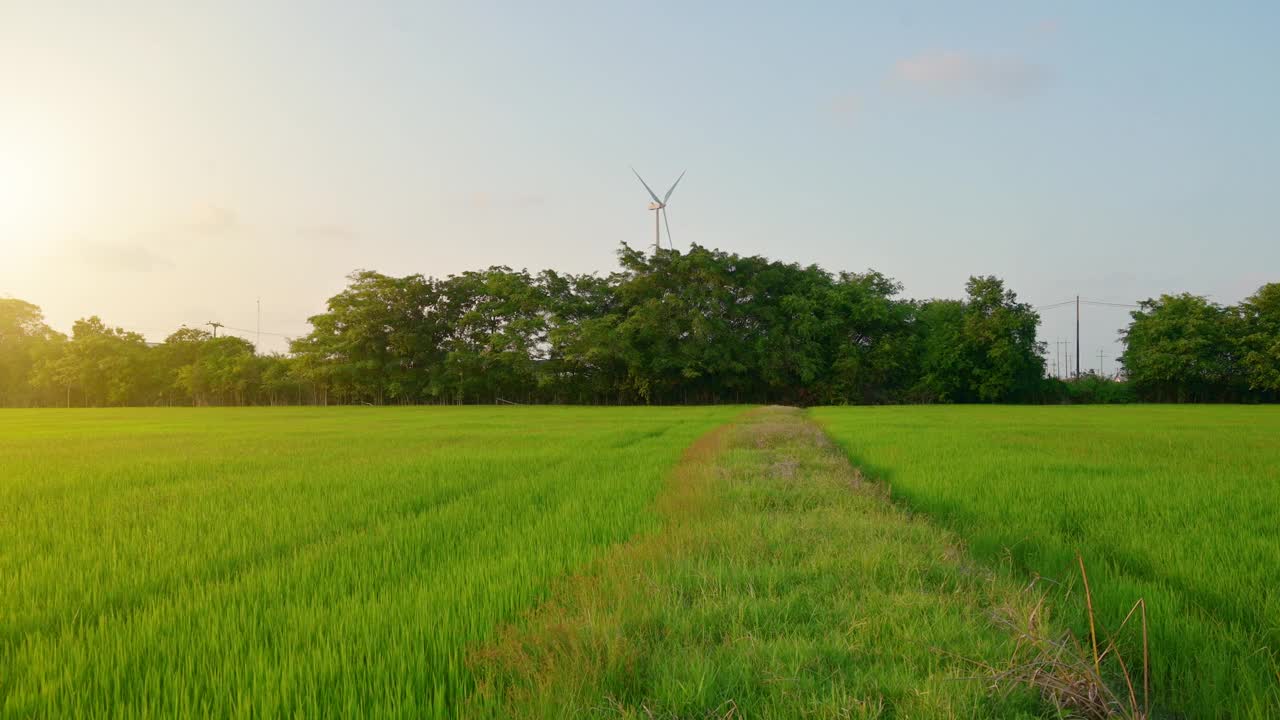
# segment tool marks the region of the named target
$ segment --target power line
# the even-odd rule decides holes
[[[1110,302],[1104,301],[1096,301],[1082,298],[1078,301],[1081,304],[1107,307],[1128,308],[1139,308],[1142,306],[1135,304]],[[1076,305],[1077,300],[1070,300],[1034,307],[1036,311],[1048,310],[1072,306]]]
[[[1063,307],[1072,304],[1074,304],[1075,300],[1068,300],[1060,302],[1041,306],[1033,308],[1038,311],[1043,310],[1054,309],[1059,307]]]
[[[1082,345],[1080,341],[1081,323],[1081,305],[1113,308],[1134,309],[1143,307],[1136,304],[1087,299],[1079,296],[1072,299],[1034,307],[1036,311],[1050,310],[1074,306],[1075,310],[1075,362],[1074,373],[1071,367],[1071,355],[1070,350],[1072,343],[1068,341],[1054,341],[1056,353],[1061,360],[1063,346],[1066,345],[1066,371],[1062,371],[1062,363],[1055,361],[1055,374],[1060,377],[1064,374],[1068,377],[1078,377],[1081,371],[1081,355]],[[1102,350],[1099,350],[1099,372],[1105,376],[1105,367]]]
[[[1139,305],[1124,303],[1118,303],[1101,301],[1085,300],[1081,300],[1081,302],[1090,305],[1111,307],[1128,308],[1139,308]]]
[[[262,330],[253,330],[222,325],[223,329],[252,334],[258,333],[264,335],[268,335],[290,339],[296,338],[308,333],[301,333],[287,334]]]

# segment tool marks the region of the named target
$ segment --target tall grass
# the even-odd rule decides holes
[[[736,414],[738,409],[476,408],[0,411],[0,712],[17,717],[187,716],[414,717],[449,715],[473,683],[463,661],[466,647],[544,596],[550,580],[654,523],[649,507],[670,468],[693,439]]]
[[[1010,635],[988,622],[989,612],[1025,601],[1017,583],[985,573],[964,558],[954,535],[893,507],[799,411],[767,407],[691,447],[657,502],[663,528],[610,551],[584,572],[561,584],[547,603],[509,628],[471,658],[481,679],[472,700],[476,717],[685,719],[794,718],[1045,718],[1034,693],[1020,686],[998,696],[968,678],[976,672],[963,658],[994,664],[1007,658]]]
[[[1077,549],[1088,564],[1095,608],[1101,622],[1117,626],[1139,598],[1145,599],[1150,632],[1151,684],[1156,708],[1183,712],[1189,717],[1280,717],[1280,411],[1267,407],[930,407],[822,408],[813,413],[859,465],[890,485],[894,497],[960,531],[978,556],[1011,562],[1016,571],[1065,580],[1073,576]],[[1089,630],[1082,594],[1078,593],[1057,613],[1085,637]],[[1130,649],[1130,656],[1143,657],[1141,647]]]

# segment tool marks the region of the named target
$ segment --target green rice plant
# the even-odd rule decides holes
[[[960,656],[997,664],[1007,657],[1011,636],[987,620],[991,611],[1024,601],[1019,583],[992,575],[967,560],[956,536],[889,504],[802,413],[793,409],[767,408],[752,413],[691,447],[657,501],[662,528],[611,550],[585,570],[560,584],[548,601],[472,654],[479,682],[470,700],[474,717],[688,719],[761,718],[1044,718],[1045,706],[1025,687],[995,695],[980,683],[966,681],[974,671]]]
[[[466,648],[544,597],[552,580],[656,523],[649,506],[683,449],[699,436],[738,413],[738,408],[467,408],[134,409],[67,411],[0,411],[0,715],[8,717],[425,717],[451,715],[474,682],[463,660]]]
[[[1033,575],[1067,584],[1078,575],[1077,551],[1088,565],[1094,609],[1101,625],[1117,627],[1140,598],[1147,612],[1153,715],[1171,711],[1194,717],[1280,717],[1280,445],[1280,411],[1272,407],[1240,406],[1018,407],[980,406],[821,408],[812,413],[861,468],[887,485],[895,499],[959,532],[977,556],[1022,576]],[[1082,638],[1089,634],[1088,612],[1081,592],[1057,599],[1057,615]],[[1131,636],[1123,649],[1127,659],[1147,655]]]

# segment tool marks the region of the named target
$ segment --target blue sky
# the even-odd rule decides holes
[[[911,297],[958,297],[969,274],[997,274],[1033,305],[1053,303],[1076,295],[1117,303],[1184,290],[1234,303],[1280,272],[1280,137],[1280,6],[1273,3],[610,3],[8,3],[0,7],[0,189],[0,292],[37,302],[59,328],[90,312],[157,337],[179,324],[213,320],[253,328],[256,298],[262,297],[264,329],[294,334],[354,268],[440,275],[492,264],[577,271],[611,271],[618,242],[651,242],[647,197],[628,169],[632,163],[656,187],[689,170],[669,209],[675,241],[859,272],[871,267],[900,280]],[[1099,348],[1114,359],[1125,310],[1089,306],[1084,314],[1084,366],[1096,367]],[[1049,342],[1074,332],[1070,310],[1050,310],[1041,333]]]

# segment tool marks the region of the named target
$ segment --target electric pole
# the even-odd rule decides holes
[[[222,323],[214,321],[205,323],[213,328],[213,338],[216,339],[217,335],[218,328],[225,326]]]
[[[1104,359],[1104,351],[1100,347],[1099,352],[1099,369],[1100,375],[1104,378],[1106,377],[1105,370]]]
[[[1076,364],[1075,368],[1076,376],[1078,376],[1080,371],[1080,297],[1078,294],[1076,297]]]

